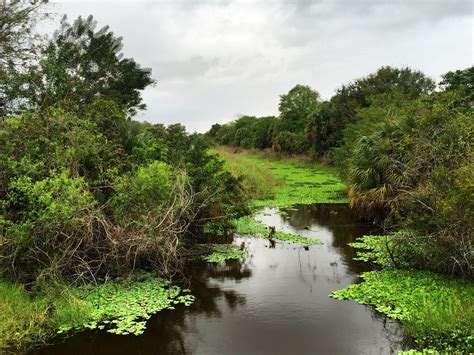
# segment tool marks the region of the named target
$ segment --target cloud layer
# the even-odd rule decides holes
[[[58,1],[50,5],[53,12],[73,18],[93,14],[100,25],[109,25],[116,34],[124,37],[124,54],[151,68],[158,85],[146,90],[143,95],[149,109],[138,118],[152,122],[171,123],[180,122],[186,125],[189,131],[206,131],[214,122],[226,122],[241,114],[264,115],[277,114],[278,97],[298,83],[309,85],[320,92],[324,98],[329,98],[341,84],[374,71],[382,65],[409,66],[421,70],[436,79],[445,72],[470,66],[473,61],[473,6],[471,1],[457,0],[397,0],[335,0],[329,1],[289,0],[182,1],[178,0],[141,2],[133,1],[81,1]]]

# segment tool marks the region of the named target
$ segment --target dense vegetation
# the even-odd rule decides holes
[[[474,228],[473,169],[474,156],[472,147],[474,134],[473,104],[474,67],[447,73],[438,86],[421,72],[405,68],[382,67],[377,72],[341,87],[329,101],[322,101],[317,92],[306,86],[298,85],[280,98],[280,117],[260,117],[244,116],[225,125],[214,124],[206,135],[214,143],[231,147],[264,149],[286,154],[303,154],[335,165],[349,185],[350,205],[364,218],[377,220],[388,232],[400,230],[393,237],[391,253],[395,264],[410,268],[417,268],[470,277],[474,275],[473,239],[472,232]]]
[[[98,29],[94,18],[78,18],[71,24],[63,17],[59,28],[51,39],[34,35],[33,24],[44,16],[40,12],[44,1],[35,4],[13,1],[0,4],[0,19],[9,26],[0,26],[0,272],[0,312],[5,326],[17,319],[16,331],[0,336],[0,350],[42,340],[59,329],[76,328],[93,316],[95,322],[106,320],[113,323],[103,312],[117,312],[118,308],[100,310],[101,314],[92,314],[79,293],[56,290],[99,285],[105,281],[129,275],[135,270],[144,269],[162,277],[170,277],[180,269],[183,251],[197,243],[203,230],[226,231],[233,227],[229,220],[245,212],[245,199],[238,180],[225,170],[221,159],[213,153],[199,135],[189,135],[181,124],[166,126],[133,120],[134,114],[145,108],[140,91],[154,83],[149,70],[121,54],[121,40],[107,27]],[[157,298],[149,293],[161,291],[162,285],[157,282],[158,289],[150,289],[151,280],[142,291],[159,303],[151,306],[151,313],[168,305],[169,297]],[[136,333],[145,323],[134,323],[125,329],[134,316],[115,320],[118,331]],[[138,297],[127,292],[127,283],[119,287],[122,299]],[[24,309],[15,319],[15,308]],[[69,315],[73,320],[63,322]]]
[[[270,160],[244,154],[237,157],[223,147],[210,151],[208,143],[238,148],[263,149],[286,155],[298,154],[334,164],[347,181],[351,206],[364,218],[379,221],[391,234],[363,242],[372,252],[362,258],[383,260],[383,268],[422,269],[470,278],[474,275],[473,243],[474,203],[473,136],[474,68],[448,72],[438,86],[422,73],[406,68],[381,67],[377,72],[342,87],[326,102],[311,87],[298,85],[281,97],[278,117],[244,116],[228,124],[214,125],[206,135],[188,134],[181,124],[166,126],[133,120],[136,113],[145,108],[140,91],[156,83],[149,70],[121,54],[121,41],[108,27],[98,28],[92,16],[69,23],[65,17],[52,38],[37,36],[32,25],[48,15],[40,12],[45,1],[32,3],[13,1],[0,3],[0,109],[0,351],[39,342],[56,333],[83,328],[98,328],[121,334],[140,334],[150,314],[178,303],[190,304],[194,298],[164,280],[179,272],[183,257],[192,246],[230,232],[263,236],[269,231],[251,217],[241,217],[252,207],[265,206],[286,207],[297,203],[346,202],[346,184],[332,176],[333,167],[308,168],[293,162]],[[445,285],[454,309],[433,341],[420,325],[428,318],[421,311],[409,317],[402,307],[411,300],[392,289],[368,301],[367,288],[381,289],[380,280],[366,276],[369,282],[337,294],[374,304],[387,314],[400,316],[423,345],[434,345],[451,349],[468,349],[470,319],[458,315],[462,306],[458,299],[472,290],[469,285],[455,296],[448,278],[427,272],[415,285],[429,288],[429,279]],[[228,245],[211,244],[214,253],[204,258],[211,262],[243,257],[244,252]],[[277,231],[272,238],[309,245],[320,241]],[[382,284],[393,283],[399,271],[384,271]],[[425,302],[440,310],[435,292]],[[461,331],[453,343],[449,342],[453,329]],[[433,315],[433,323],[440,323],[443,316]],[[109,295],[115,302],[102,303]]]

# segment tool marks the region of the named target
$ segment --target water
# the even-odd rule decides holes
[[[235,242],[247,249],[247,257],[242,261],[230,261],[217,265],[203,263],[195,263],[189,266],[188,272],[191,277],[191,288],[198,301],[191,307],[181,306],[174,310],[160,312],[149,321],[146,332],[140,336],[118,336],[102,332],[84,332],[53,345],[37,350],[37,354],[281,354],[389,354],[403,348],[403,335],[397,323],[377,313],[371,308],[348,301],[340,301],[329,298],[328,293],[358,281],[358,274],[368,267],[352,260],[354,250],[346,245],[358,236],[376,231],[373,226],[358,222],[346,205],[317,205],[312,206],[299,206],[292,210],[286,210],[287,216],[278,215],[278,210],[266,208],[256,217],[279,230],[296,232],[304,236],[322,240],[324,245],[310,246],[308,250],[291,243],[279,242],[271,249],[268,240],[247,238],[236,238]]]

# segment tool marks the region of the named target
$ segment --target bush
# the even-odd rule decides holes
[[[115,193],[111,200],[111,205],[115,219],[119,223],[135,219],[141,215],[153,213],[160,213],[170,202],[174,181],[171,167],[164,163],[156,161],[146,166],[142,166],[133,174],[126,174],[116,178],[113,187]]]

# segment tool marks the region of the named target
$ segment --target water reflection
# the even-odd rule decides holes
[[[298,206],[282,216],[275,209],[264,209],[257,217],[263,221],[280,229],[296,232],[310,238],[318,238],[324,241],[324,245],[310,246],[307,250],[302,246],[279,241],[271,248],[270,241],[261,239],[236,238],[235,243],[242,244],[248,253],[244,261],[230,261],[216,265],[199,262],[188,265],[187,272],[190,276],[192,290],[198,301],[191,307],[180,306],[175,310],[162,312],[151,319],[143,336],[117,336],[101,332],[88,332],[76,335],[63,342],[35,351],[40,354],[287,354],[388,354],[402,348],[402,335],[396,322],[390,321],[367,307],[352,302],[332,300],[327,296],[330,292],[357,281],[357,274],[363,267],[351,260],[353,252],[346,244],[361,235],[377,231],[371,226],[358,222],[345,205],[318,205],[314,206]]]

